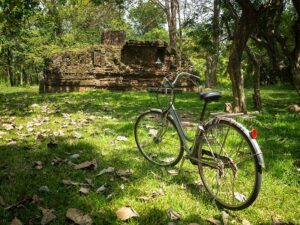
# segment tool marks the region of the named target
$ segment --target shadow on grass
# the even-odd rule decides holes
[[[0,192],[7,206],[9,206],[19,201],[27,199],[20,207],[14,207],[9,210],[5,210],[4,207],[0,207],[0,224],[7,224],[16,216],[25,224],[39,224],[41,220],[41,212],[38,207],[49,208],[53,208],[57,217],[51,224],[70,224],[65,219],[66,210],[69,208],[77,208],[87,213],[91,213],[95,224],[122,224],[115,216],[116,204],[119,207],[125,206],[118,201],[132,202],[133,207],[144,208],[143,203],[136,199],[140,195],[144,194],[140,187],[145,179],[151,179],[155,180],[158,178],[152,176],[150,171],[161,173],[160,169],[152,165],[145,160],[134,160],[135,154],[139,154],[137,150],[117,148],[112,150],[108,155],[97,146],[81,140],[76,140],[72,141],[62,138],[57,141],[57,146],[47,147],[47,142],[37,143],[27,146],[27,142],[12,146],[4,145],[0,145],[1,158],[0,159]],[[140,213],[140,217],[133,220],[139,224],[167,224],[170,220],[166,211],[159,208],[155,198],[146,209]],[[96,176],[97,172],[110,166],[123,170],[133,169],[134,173],[125,181],[115,174],[104,174],[100,176]],[[95,159],[98,165],[98,170],[76,170],[70,162],[70,156],[78,153],[80,157],[76,159],[72,159],[72,163],[77,164]],[[64,180],[70,180],[74,182],[84,183],[85,187],[91,188],[91,192],[87,195],[83,195],[79,193],[80,186],[66,185],[61,182]],[[180,184],[189,180],[186,176],[178,180],[165,176],[163,183],[170,184]],[[195,189],[188,189],[192,194],[196,196],[199,201],[204,201],[206,205],[213,203],[205,198],[203,199]],[[37,161],[43,162],[43,168],[39,171],[34,166]],[[96,193],[96,189],[105,184],[107,188],[104,192]],[[47,186],[50,192],[39,192],[40,186]],[[128,192],[119,189],[121,184],[128,186]],[[198,214],[197,218],[191,217],[201,224],[202,220]],[[92,180],[92,185],[88,185],[86,178]],[[34,195],[38,196],[36,201],[32,199]],[[189,222],[189,217],[183,219]],[[113,197],[109,197],[111,193]]]

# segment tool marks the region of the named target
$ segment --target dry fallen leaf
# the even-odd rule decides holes
[[[222,211],[222,217],[223,225],[227,225],[228,224],[229,214],[228,214],[224,211]]]
[[[106,189],[106,184],[103,184],[103,185],[99,187],[96,191],[98,193],[105,191],[107,188]]]
[[[74,154],[70,156],[70,159],[76,159],[80,157],[80,155],[78,154]]]
[[[29,128],[26,130],[30,133],[34,131],[34,128]]]
[[[115,171],[115,168],[113,167],[109,167],[107,168],[102,170],[95,176],[99,176],[105,173],[111,173]]]
[[[127,220],[133,217],[137,217],[139,216],[137,212],[131,207],[123,207],[119,209],[116,212],[117,218],[123,221]]]
[[[136,198],[138,199],[145,202],[152,200],[153,200],[153,197],[145,196],[140,196]]]
[[[50,189],[46,186],[41,186],[39,189],[40,192],[50,192]]]
[[[242,225],[251,225],[249,221],[245,219],[242,220]],[[281,223],[280,225],[282,225]]]
[[[41,200],[42,201],[44,200],[37,195],[33,195],[32,198],[32,202],[30,203],[36,204],[40,204]]]
[[[241,202],[245,202],[247,200],[246,196],[238,192],[234,192],[234,195],[237,200]]]
[[[39,170],[43,169],[43,163],[40,161],[36,161],[33,166],[35,169]]]
[[[10,225],[22,225],[22,222],[16,217],[11,221]]]
[[[81,194],[88,194],[90,190],[87,188],[81,187],[79,191]]]
[[[272,217],[272,225],[289,225],[290,223],[283,220]]]
[[[297,171],[300,172],[300,160],[295,160],[294,163],[293,163],[296,168]]]
[[[53,133],[53,135],[56,137],[63,136],[66,134],[61,130],[58,131]]]
[[[3,126],[2,127],[6,130],[9,131],[14,129],[14,128],[13,124],[9,124],[5,123],[1,125]]]
[[[127,137],[123,136],[118,136],[116,139],[116,140],[121,141],[127,141],[128,140]]]
[[[152,197],[156,197],[161,195],[162,196],[166,195],[165,194],[164,190],[161,188],[159,188],[159,189],[152,192]]]
[[[94,186],[92,180],[87,178],[85,180],[88,185],[93,186]]]
[[[30,106],[28,107],[33,108],[37,108],[41,106],[36,103],[35,103]]]
[[[6,145],[11,145],[9,146],[13,145],[16,145],[18,143],[15,141],[11,141]]]
[[[75,133],[71,136],[74,138],[75,138],[79,139],[83,137],[82,136],[80,133]]]
[[[187,225],[200,225],[197,223],[190,223]]]
[[[97,168],[97,164],[96,160],[91,160],[93,161],[87,161],[77,165],[75,165],[75,169],[95,169]]]
[[[8,133],[6,132],[0,131],[0,136],[6,135]]]
[[[90,115],[92,116],[87,117],[86,120],[91,121],[92,121],[96,120],[96,116]]]
[[[207,221],[214,225],[221,225],[221,221],[218,220],[214,218],[211,218],[207,219]]]
[[[177,176],[178,175],[178,171],[174,169],[171,169],[167,171],[171,176]]]
[[[62,183],[66,185],[81,186],[88,186],[88,184],[79,182],[75,182],[71,180],[62,180]]]
[[[117,170],[116,173],[119,177],[128,177],[132,175],[133,174],[133,170],[131,169],[127,169],[129,170]]]
[[[45,209],[41,207],[39,208],[42,212],[43,216],[41,220],[41,225],[45,225],[49,223],[55,219],[56,219],[56,216],[53,214],[54,210],[52,209]]]
[[[66,113],[62,113],[63,118],[70,118],[70,114]]]
[[[109,199],[111,199],[114,194],[112,193],[106,196],[107,201]]]
[[[91,225],[93,222],[92,218],[87,214],[85,216],[84,213],[82,211],[74,208],[71,208],[67,210],[66,217],[71,220],[75,223],[79,225]]]
[[[148,133],[149,133],[149,135],[153,136],[151,137],[156,137],[156,136],[158,132],[158,130],[152,129],[150,129]]]
[[[171,220],[174,221],[179,220],[181,217],[181,215],[172,209],[168,209],[168,214]]]

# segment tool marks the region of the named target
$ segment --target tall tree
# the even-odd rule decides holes
[[[177,16],[179,5],[179,0],[150,0],[153,2],[159,5],[164,11],[166,15],[168,25],[169,37],[169,47],[171,50],[175,50],[176,49],[177,37]]]
[[[220,0],[214,0],[213,4],[213,8],[212,29],[212,47],[213,45],[212,51],[207,53],[206,60],[205,85],[206,87],[211,88],[215,87],[217,84],[217,69],[219,57],[220,36]]]
[[[300,95],[300,1],[298,0],[293,0],[293,3],[298,16],[297,17],[297,18],[294,25],[294,29],[295,45],[292,57],[293,61],[292,69],[293,77],[293,81],[299,95]]]
[[[235,6],[229,0],[225,0],[231,11],[233,7],[239,7],[241,11],[241,14],[235,13],[237,17],[233,34],[232,46],[230,52],[228,67],[228,70],[232,84],[233,100],[233,106],[234,112],[247,112],[247,108],[244,87],[244,78],[241,65],[243,52],[244,52],[246,45],[252,33],[257,26],[257,24],[267,5],[261,4],[257,10],[257,6],[249,0],[238,0],[234,1],[239,5]]]
[[[0,26],[1,46],[0,53],[4,60],[5,65],[9,82],[12,86],[17,84],[17,77],[13,70],[14,66],[17,62],[15,61],[16,57],[22,54],[21,37],[25,30],[26,19],[33,13],[34,9],[37,5],[37,1],[18,1],[2,0],[0,3],[0,16],[1,28]]]

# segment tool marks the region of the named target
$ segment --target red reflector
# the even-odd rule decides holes
[[[257,137],[257,133],[256,129],[253,129],[250,133],[250,135],[252,139],[256,139]]]

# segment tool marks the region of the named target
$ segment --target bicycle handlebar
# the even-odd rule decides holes
[[[185,72],[181,72],[179,73],[178,73],[174,81],[172,82],[171,83],[167,77],[164,77],[163,79],[163,83],[164,87],[169,88],[174,88],[175,84],[178,82],[179,78],[184,76],[196,78],[200,81],[200,78],[198,76]]]
[[[176,77],[172,83],[166,76],[163,78],[162,85],[167,89],[165,90],[170,89],[171,97],[170,101],[169,99],[169,104],[168,108],[163,111],[167,112],[173,104],[175,100],[175,96],[174,89],[175,85],[181,77],[185,76],[189,78],[193,77],[194,78],[198,79],[200,82],[200,78],[199,77],[189,73],[185,72],[181,72],[177,74]],[[158,92],[156,97],[159,103]]]

